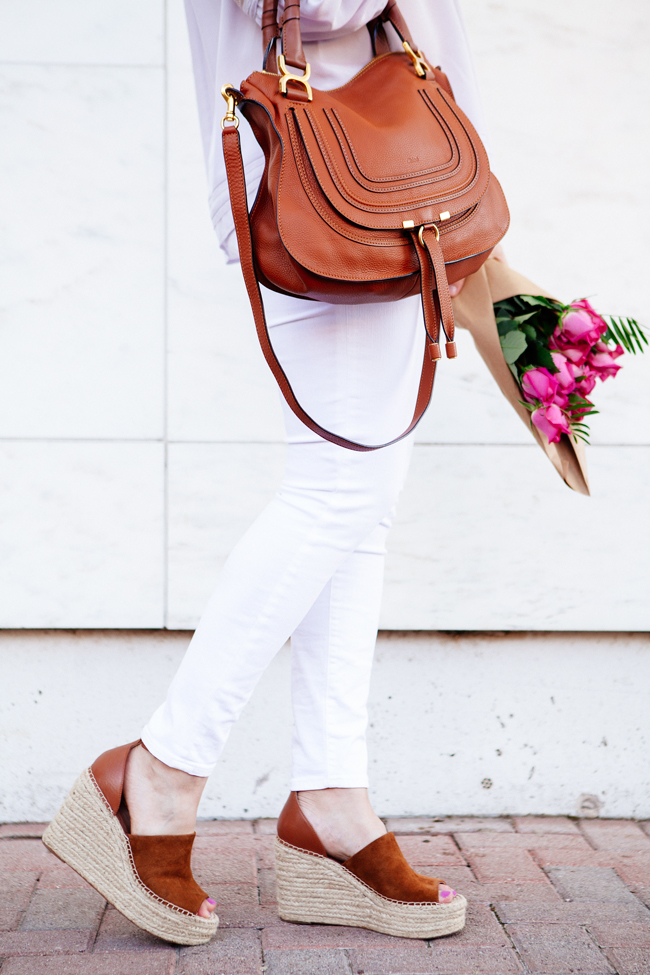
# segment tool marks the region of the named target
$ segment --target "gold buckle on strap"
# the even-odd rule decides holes
[[[237,102],[235,95],[236,90],[231,84],[224,84],[221,89],[221,94],[227,104],[227,109],[226,114],[221,121],[221,126],[222,130],[226,127],[226,123],[231,124],[236,130],[239,125],[239,121],[235,114],[235,109]]]
[[[439,229],[435,223],[420,226],[418,232],[418,239],[422,247],[426,246],[425,245],[423,235],[425,229],[432,229],[434,232],[437,241],[439,242],[440,238],[440,234]]]
[[[304,75],[300,76],[295,75],[287,70],[284,54],[279,54],[277,60],[280,74],[279,85],[279,92],[287,96],[287,82],[293,81],[303,85],[306,91],[309,101],[313,101],[312,89],[308,81],[311,73],[311,68],[309,63],[306,64]]]
[[[404,50],[412,61],[417,75],[422,78],[426,78],[427,71],[432,72],[432,69],[426,61],[421,51],[414,52],[407,40],[403,40],[403,46]]]

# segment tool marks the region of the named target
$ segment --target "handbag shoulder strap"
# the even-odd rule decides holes
[[[253,314],[257,335],[265,358],[290,408],[307,427],[325,440],[356,451],[371,451],[391,445],[406,437],[416,426],[426,411],[432,395],[436,364],[440,354],[438,342],[439,313],[433,302],[431,273],[444,275],[444,262],[441,269],[431,264],[426,255],[425,246],[430,243],[425,236],[422,247],[417,247],[423,273],[429,274],[422,290],[425,324],[427,334],[422,369],[413,417],[407,428],[397,437],[385,443],[374,445],[366,445],[347,439],[320,426],[301,406],[273,349],[269,334],[260,287],[256,274],[253,244],[247,202],[245,175],[238,131],[235,125],[225,125],[223,129],[223,149],[231,203],[243,275]],[[443,316],[448,309],[441,308]]]

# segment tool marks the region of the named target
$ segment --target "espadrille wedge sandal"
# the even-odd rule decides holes
[[[129,835],[130,821],[123,795],[124,776],[128,755],[139,741],[105,752],[80,775],[63,804],[43,835],[44,844],[85,879],[107,900],[137,926],[164,940],[183,945],[196,945],[208,942],[217,931],[219,920],[215,913],[208,919],[200,917],[196,913],[208,895],[195,882],[191,872],[190,859],[195,834],[163,836]]]
[[[450,903],[438,902],[439,886],[443,881],[417,874],[406,861],[393,833],[384,834],[343,863],[329,857],[317,834],[301,811],[295,792],[291,794],[279,818],[275,849],[279,914],[283,920],[296,922],[358,926],[394,936],[425,939],[443,936],[459,931],[464,927],[467,902],[463,895],[456,895]]]

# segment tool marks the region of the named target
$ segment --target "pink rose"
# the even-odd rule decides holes
[[[608,327],[605,321],[593,308],[587,300],[572,302],[567,311],[563,313],[560,325],[562,340],[568,344],[574,344],[586,342],[590,345],[595,344],[606,332]]]
[[[564,392],[559,387],[551,403],[556,405],[562,410],[566,409],[569,403],[569,396]],[[549,403],[544,405],[550,405]]]
[[[591,349],[590,344],[586,342],[576,345],[568,345],[564,344],[559,333],[559,325],[555,332],[549,339],[549,347],[552,351],[555,350],[561,351],[562,355],[574,365],[579,367],[583,365],[587,358]]]
[[[522,381],[522,388],[525,398],[530,402],[538,400],[545,404],[553,402],[556,396],[558,389],[558,380],[545,367],[535,367],[525,372]]]
[[[553,374],[558,383],[561,390],[566,394],[570,394],[575,388],[576,383],[575,380],[580,370],[563,354],[557,351],[552,351],[551,356],[558,372]]]
[[[562,433],[568,434],[570,431],[569,423],[565,415],[559,407],[555,404],[551,404],[537,409],[532,413],[531,418],[532,423],[547,437],[550,443],[556,443],[560,441]]]
[[[622,367],[615,364],[614,360],[622,355],[624,351],[622,347],[618,344],[612,351],[604,342],[599,341],[593,347],[588,357],[587,364],[593,373],[602,381],[608,378],[615,376]]]
[[[621,356],[624,355],[624,348],[619,344],[613,349],[600,339],[593,347],[592,352],[608,352],[615,360]]]
[[[562,315],[560,321],[551,338],[549,344],[550,348],[562,352],[566,358],[575,365],[580,366],[585,362],[593,345],[597,343],[607,330],[608,326],[602,317],[598,315],[587,300],[583,299],[572,303]]]
[[[596,378],[596,372],[592,370],[588,363],[584,363],[581,367],[577,369],[578,375],[576,382],[576,392],[580,395],[585,398],[591,393],[595,386]]]

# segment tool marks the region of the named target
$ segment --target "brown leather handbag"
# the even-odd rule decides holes
[[[409,427],[390,444],[409,434],[429,405],[439,351],[440,326],[445,334],[447,355],[455,358],[454,323],[448,285],[479,269],[508,228],[509,215],[502,189],[490,170],[486,152],[472,124],[455,103],[449,81],[439,68],[432,68],[413,43],[395,0],[369,26],[375,57],[346,85],[326,92],[312,88],[300,33],[300,0],[286,0],[281,26],[277,22],[277,0],[265,0],[262,26],[265,49],[264,70],[252,73],[238,89],[226,84],[221,91],[229,106],[222,122],[224,154],[242,269],[263,353],[290,407],[305,425],[325,439],[353,450],[374,450],[389,444],[362,445],[324,429],[301,408],[270,343],[259,284],[281,293],[307,299],[348,304],[393,301],[421,292],[426,334],[425,352],[415,411]],[[267,159],[257,197],[249,215],[235,106],[245,115]],[[399,37],[403,51],[391,52],[383,27],[389,21]]]

